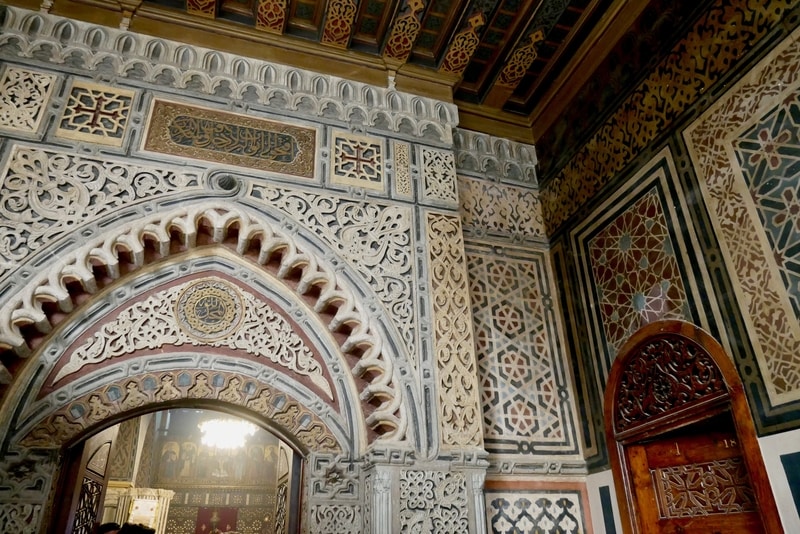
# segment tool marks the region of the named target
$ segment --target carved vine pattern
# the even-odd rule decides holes
[[[284,428],[301,443],[311,450],[336,452],[341,450],[335,437],[319,417],[287,394],[273,389],[269,386],[239,375],[217,371],[211,373],[203,371],[169,371],[122,379],[104,386],[101,391],[88,393],[55,410],[33,426],[22,438],[20,442],[24,446],[49,448],[58,447],[73,439],[85,430],[112,417],[149,405],[184,399],[216,399],[242,406],[262,415]]]
[[[309,194],[273,186],[255,185],[252,190],[254,195],[297,220],[338,251],[363,277],[371,286],[395,323],[404,341],[408,360],[416,368],[416,340],[413,278],[414,279],[411,226],[411,213],[408,209],[397,206],[384,206],[373,203],[357,202]]]
[[[242,321],[236,331],[219,340],[202,340],[187,334],[179,325],[175,317],[174,304],[190,282],[160,292],[123,310],[114,321],[104,324],[102,328],[73,351],[66,365],[56,374],[55,381],[78,371],[87,365],[94,364],[141,350],[152,350],[166,346],[205,345],[243,351],[268,360],[295,373],[306,377],[332,400],[332,389],[324,375],[322,365],[316,360],[312,351],[284,318],[268,305],[251,294],[242,291],[244,310]],[[207,279],[222,284],[220,279],[215,277]]]
[[[179,173],[120,162],[80,156],[23,146],[14,146],[6,168],[0,178],[0,279],[4,274],[4,267],[11,269],[61,236],[85,222],[140,200],[167,193],[199,188],[199,175],[188,172]]]
[[[720,371],[710,355],[694,342],[679,336],[665,335],[644,344],[629,360],[620,378],[616,399],[615,429],[617,433],[626,431],[676,409],[717,396],[727,395],[727,389]]]

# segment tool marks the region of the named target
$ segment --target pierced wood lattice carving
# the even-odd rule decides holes
[[[651,420],[655,417],[698,402],[727,395],[727,389],[721,374],[713,359],[702,347],[688,339],[675,335],[666,335],[653,339],[640,346],[637,351],[629,360],[620,378],[620,385],[617,391],[615,429],[617,433],[624,432]]]
[[[667,518],[693,517],[714,514],[727,514],[747,512],[756,510],[755,499],[746,468],[741,457],[732,458],[695,464],[658,468],[651,471],[655,486],[660,517]]]

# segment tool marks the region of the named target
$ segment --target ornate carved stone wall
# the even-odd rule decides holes
[[[237,408],[261,418],[307,453],[301,523],[310,532],[375,532],[399,519],[409,529],[418,524],[420,497],[430,485],[443,500],[424,509],[453,532],[482,531],[482,434],[463,240],[457,214],[459,190],[451,135],[457,119],[453,105],[330,77],[8,7],[0,39],[0,275],[0,347],[5,365],[0,368],[0,436],[7,445],[3,459],[22,457],[34,449],[54,449],[128,413],[193,399]],[[35,531],[46,518],[57,463],[47,460],[31,470],[0,464],[0,479],[18,476],[20,488],[36,488],[36,494],[0,487],[0,531]],[[403,515],[392,515],[390,494],[400,492],[404,483]],[[125,465],[111,465],[116,477],[132,481]],[[150,474],[140,469],[133,483],[147,486]],[[461,467],[443,469],[440,454]],[[365,466],[383,469],[364,480]],[[177,512],[175,530],[189,528]],[[211,127],[225,135],[204,137]],[[125,433],[120,446],[136,437]],[[372,488],[385,498],[373,501]]]

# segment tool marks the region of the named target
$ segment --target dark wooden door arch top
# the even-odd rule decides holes
[[[782,528],[761,454],[754,426],[741,381],[731,360],[718,342],[697,326],[682,321],[660,321],[643,327],[626,342],[612,366],[604,399],[606,437],[620,509],[624,533],[783,533]]]

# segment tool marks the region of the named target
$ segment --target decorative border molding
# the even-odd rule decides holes
[[[316,121],[321,117],[349,124],[357,123],[401,137],[412,137],[450,145],[453,141],[452,132],[458,121],[457,107],[450,103],[313,72],[111,28],[13,7],[5,7],[5,23],[0,30],[0,46],[14,44],[7,49],[17,51],[17,56],[61,65],[66,63],[91,72],[101,71],[105,75],[153,84],[168,84],[175,88],[213,95],[222,87],[229,90],[231,100],[256,104],[286,114],[308,117]]]
[[[212,399],[240,406],[260,414],[278,426],[309,450],[341,452],[341,445],[329,427],[320,416],[286,393],[242,374],[211,370],[186,369],[142,373],[136,376],[120,378],[81,396],[51,403],[51,412],[38,411],[37,422],[17,431],[15,437],[21,445],[28,447],[58,448],[76,438],[86,430],[102,422],[148,405],[157,405],[182,399]]]
[[[537,166],[538,162],[536,151],[534,146],[459,128],[454,131],[454,150],[456,161],[456,169],[458,173],[495,181],[506,182],[538,188]]]

